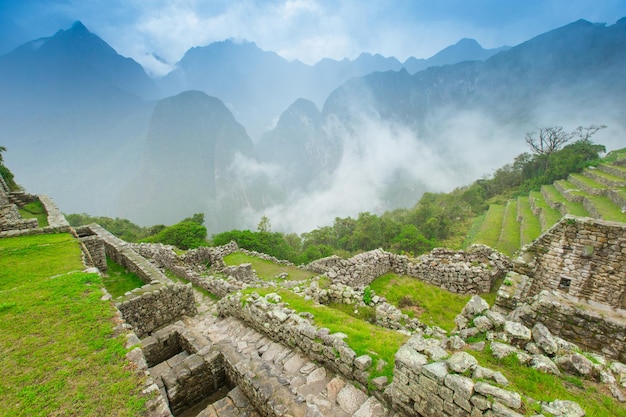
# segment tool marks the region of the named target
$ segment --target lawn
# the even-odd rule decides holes
[[[124,337],[112,335],[115,311],[112,304],[101,300],[101,278],[96,274],[83,273],[79,245],[69,234],[56,234],[0,239],[0,410],[0,414],[8,416],[39,416],[62,415],[91,416],[138,416],[145,410],[145,399],[140,396],[140,381],[125,359]]]
[[[127,292],[140,287],[145,284],[135,273],[130,272],[107,257],[107,276],[102,278],[103,283],[108,292],[115,298],[123,295]]]
[[[499,239],[502,226],[502,222],[505,210],[505,206],[497,204],[490,205],[483,222],[475,238],[473,243],[479,243],[487,245],[491,247],[495,247]]]
[[[541,226],[538,218],[533,214],[530,205],[528,196],[523,196],[518,198],[518,211],[522,218],[520,230],[520,237],[522,245],[528,244],[541,235]]]
[[[288,273],[287,280],[306,280],[312,278],[317,275],[315,273],[291,266],[280,265],[273,262],[244,254],[240,252],[236,252],[224,257],[225,264],[233,266],[245,263],[251,263],[259,278],[263,280],[275,280],[278,275],[284,272]]]
[[[31,202],[20,208],[19,207],[19,212],[22,218],[26,219],[31,218],[37,218],[39,227],[43,227],[48,226],[47,213],[44,208],[42,204],[39,200],[34,200],[36,201]]]
[[[408,276],[401,276],[391,273],[380,276],[369,285],[377,295],[385,297],[389,303],[398,307],[410,317],[417,318],[422,322],[430,326],[436,325],[448,331],[454,330],[454,317],[459,314],[469,299],[470,295],[462,295],[449,292],[438,287]]]
[[[502,224],[502,228],[496,249],[497,249],[508,256],[511,256],[520,249],[521,244],[520,229],[520,225],[517,219],[517,200],[509,200],[506,206]]]

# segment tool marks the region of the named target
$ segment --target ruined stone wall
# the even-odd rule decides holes
[[[380,276],[389,272],[394,272],[398,274],[405,274],[408,262],[408,258],[390,253],[381,249],[377,249],[356,255],[348,259],[344,259],[332,260],[325,274],[334,282],[347,285],[354,287],[363,287],[368,285],[375,279]]]
[[[626,310],[615,310],[598,305],[592,306],[544,290],[516,309],[513,313],[515,318],[531,328],[537,321],[546,326],[553,334],[574,343],[587,350],[600,353],[615,360],[626,363]]]
[[[91,224],[85,227],[102,239],[105,247],[106,255],[119,265],[138,276],[145,284],[167,283],[171,282],[161,271],[132,249],[132,245],[118,238],[97,224]]]
[[[197,314],[193,290],[190,284],[186,285],[170,284],[151,284],[131,291],[129,295],[123,297],[116,305],[126,322],[131,325],[139,337],[143,337],[164,325],[174,322],[184,316],[192,316]]]
[[[522,253],[521,257],[526,259],[527,268],[520,268],[520,272],[529,276],[531,281],[526,297],[534,296],[543,289],[560,291],[579,298],[593,301],[617,308],[626,308],[626,224],[595,219],[566,216],[556,225],[538,239]]]
[[[419,257],[417,263],[409,263],[407,267],[407,275],[412,276],[454,293],[469,294],[479,294],[489,292],[495,281],[505,275],[512,267],[510,260],[504,255],[495,250],[484,245],[474,245],[467,251],[455,251],[447,249],[439,248]]]
[[[0,198],[0,237],[10,237],[41,234],[69,232],[70,228],[69,224],[52,200],[44,195],[38,196],[19,192],[15,193],[2,194],[4,199]],[[43,227],[39,227],[37,219],[23,219],[19,213],[17,206],[39,199],[47,214],[48,226]],[[5,200],[5,204],[1,203]]]
[[[369,374],[368,370],[372,365],[372,359],[367,355],[357,357],[356,353],[343,340],[347,335],[340,333],[331,334],[328,329],[315,327],[308,319],[280,305],[280,297],[276,294],[268,294],[265,298],[253,295],[244,302],[240,293],[221,298],[218,305],[220,314],[224,316],[233,316],[238,318],[254,329],[266,335],[274,341],[299,350],[312,360],[323,364],[333,371],[341,374],[345,377],[367,386]]]
[[[404,256],[396,255],[379,249],[359,254],[349,259],[329,258],[312,262],[307,268],[316,271],[323,271],[333,282],[358,287],[369,285],[373,280],[382,275],[391,272],[401,275],[407,275],[432,284],[452,292],[466,294],[476,294],[489,292],[495,280],[505,275],[512,267],[510,260],[504,255],[484,245],[474,245],[467,251],[455,251],[438,248],[429,253],[418,258],[415,262]]]

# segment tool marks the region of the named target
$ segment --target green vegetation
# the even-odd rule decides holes
[[[521,246],[520,227],[517,218],[517,200],[509,200],[505,209],[501,230],[497,246],[500,251],[509,256],[512,256]]]
[[[10,190],[18,190],[20,187],[15,183],[13,174],[4,164],[3,156],[2,153],[8,151],[6,147],[0,145],[0,175],[4,180]]]
[[[184,220],[174,225],[166,227],[155,234],[146,238],[142,239],[142,242],[157,243],[161,243],[175,246],[183,250],[194,249],[201,246],[208,246],[207,237],[207,231],[206,227],[202,225],[204,222],[204,214],[195,214],[193,217],[184,219]]]
[[[275,289],[254,289],[246,290],[246,293],[256,292],[263,295],[273,292],[278,293],[284,302],[288,303],[289,307],[299,312],[307,312],[313,314],[315,324],[320,327],[327,327],[332,333],[341,332],[347,335],[346,343],[356,352],[357,356],[367,354],[372,358],[373,364],[370,378],[385,375],[391,381],[393,377],[394,357],[399,347],[407,341],[408,337],[397,332],[379,327],[332,308],[314,303],[286,290],[280,290]],[[380,360],[385,361],[380,371],[376,370]]]
[[[606,220],[622,222],[626,222],[626,214],[621,212],[621,208],[614,204],[609,198],[605,196],[595,195],[588,195],[587,197],[591,202],[598,212],[602,218]]]
[[[123,295],[127,292],[144,285],[145,283],[135,274],[126,270],[126,269],[107,257],[107,276],[102,278],[103,284],[109,293],[115,298]]]
[[[76,227],[93,223],[97,223],[114,235],[128,242],[137,242],[142,239],[155,234],[165,228],[164,224],[150,227],[141,227],[133,223],[126,219],[93,216],[83,213],[81,214],[65,214],[65,217],[72,227]]]
[[[541,233],[541,226],[538,218],[533,214],[530,206],[529,197],[525,196],[520,196],[518,199],[518,212],[521,216],[520,239],[522,245],[528,244],[538,237]]]
[[[3,415],[20,416],[74,415],[87,416],[134,416],[143,414],[145,401],[140,392],[141,382],[125,360],[124,337],[112,335],[115,311],[111,303],[100,301],[102,281],[98,275],[83,273],[79,246],[68,233],[0,239],[0,350],[0,407]]]
[[[626,417],[626,408],[610,395],[599,390],[598,385],[588,381],[582,381],[570,376],[559,377],[541,372],[521,364],[515,355],[510,355],[502,359],[498,359],[492,356],[489,346],[483,352],[472,351],[471,354],[476,357],[481,365],[492,369],[501,371],[509,381],[510,385],[506,389],[520,392],[538,401],[552,401],[556,399],[576,401],[586,412],[586,417],[603,417],[607,416]],[[532,415],[535,410],[530,404],[526,404],[526,415]]]
[[[490,205],[483,222],[473,242],[487,245],[491,247],[495,247],[499,241],[505,209],[505,206],[497,204]]]
[[[529,193],[530,200],[535,207],[541,212],[540,217],[542,220],[542,231],[546,230],[559,221],[562,216],[560,212],[550,207],[543,196],[540,191],[533,191]]]
[[[557,189],[553,184],[542,186],[542,191],[552,202],[560,204],[566,207],[566,212],[575,216],[588,217],[589,215],[588,211],[584,207],[581,203],[571,202],[566,199]]]
[[[243,263],[251,263],[259,278],[269,281],[270,280],[274,280],[280,273],[288,273],[287,280],[305,280],[313,278],[315,274],[312,272],[295,267],[280,265],[273,262],[244,254],[240,252],[236,252],[224,257],[224,260],[227,265],[239,265]]]
[[[459,313],[470,298],[470,296],[451,293],[438,287],[407,276],[400,276],[390,273],[379,277],[370,284],[371,289],[378,295],[386,298],[388,302],[399,308],[410,317],[417,318],[422,322],[431,326],[435,325],[450,332],[454,327],[454,317]]]
[[[48,226],[47,213],[44,208],[42,204],[38,199],[18,209],[22,218],[37,218],[39,227],[43,227]]]

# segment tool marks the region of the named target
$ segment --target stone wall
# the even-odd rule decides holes
[[[398,350],[395,356],[394,381],[385,392],[385,396],[394,408],[409,416],[497,416],[522,417],[522,402],[519,394],[483,380],[486,375],[495,375],[495,372],[479,366],[475,358],[466,352],[456,353],[450,357],[435,358],[427,353],[429,342],[417,334]],[[481,378],[473,376],[481,374]]]
[[[626,310],[616,310],[600,305],[590,305],[589,303],[579,302],[571,297],[565,297],[557,293],[552,293],[545,290],[529,299],[512,312],[512,316],[530,328],[538,321],[546,326],[553,334],[576,344],[589,351],[600,353],[615,360],[626,363]]]
[[[48,197],[43,195],[38,196],[21,192],[13,192],[11,193],[0,193],[0,237],[10,237],[41,234],[69,232],[70,228],[69,224],[52,200]],[[19,213],[17,206],[22,205],[38,199],[47,213],[48,226],[43,227],[39,227],[37,219],[23,219]]]
[[[218,305],[220,315],[237,317],[254,329],[266,335],[274,341],[299,350],[312,360],[321,363],[325,366],[351,380],[357,381],[364,386],[368,385],[369,369],[372,365],[372,360],[368,355],[358,356],[347,344],[343,339],[348,336],[342,333],[331,334],[328,329],[316,327],[306,318],[280,304],[280,297],[276,294],[269,294],[263,298],[254,294],[245,298],[240,294],[232,294],[221,299]]]
[[[106,255],[115,262],[129,271],[137,275],[144,283],[148,284],[167,283],[171,282],[160,270],[149,262],[142,256],[132,249],[132,245],[118,238],[97,224],[89,224],[86,228],[103,240],[105,248]]]
[[[485,245],[472,245],[468,251],[455,251],[447,249],[439,248],[419,257],[417,263],[408,263],[406,275],[412,276],[452,292],[466,294],[475,294],[488,293],[497,279],[502,277],[512,268],[512,264],[508,257]]]
[[[379,249],[359,254],[349,259],[331,257],[312,262],[306,268],[318,272],[322,271],[335,283],[345,284],[354,287],[361,287],[369,285],[373,280],[384,274],[391,272],[401,275],[407,275],[432,284],[452,292],[467,294],[476,294],[489,292],[496,279],[503,277],[512,267],[510,260],[504,255],[484,245],[474,245],[467,251],[455,251],[438,248],[414,261],[406,257],[390,253]]]
[[[144,337],[160,327],[174,322],[184,316],[192,316],[197,314],[193,290],[190,284],[186,285],[170,284],[151,284],[135,289],[116,303],[116,307],[120,310],[125,321],[132,326],[139,337]]]
[[[617,308],[626,308],[626,224],[595,219],[565,216],[561,221],[545,233],[522,252],[521,257],[525,262],[516,263],[516,271],[529,276],[531,284],[523,298],[532,297],[544,289],[559,291],[579,298],[593,301]]]
[[[93,266],[105,274],[108,268],[107,264],[105,247],[103,239],[98,236],[88,227],[77,227],[75,232],[83,246],[83,252],[85,256],[84,263],[88,266]]]

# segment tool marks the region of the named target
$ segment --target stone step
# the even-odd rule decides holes
[[[600,184],[612,189],[615,188],[626,188],[626,179],[608,172],[598,169],[594,167],[591,167],[584,170],[583,174],[588,177]]]
[[[583,217],[588,217],[589,214],[582,204],[583,203],[569,201],[556,186],[555,184],[551,185],[545,185],[541,187],[541,191],[542,195],[551,208],[559,211],[563,216],[567,214]]]
[[[604,172],[620,178],[626,181],[626,167],[617,165],[605,164],[600,164],[597,168],[602,171]]]
[[[578,188],[588,194],[595,195],[605,195],[607,191],[607,187],[605,185],[601,184],[589,177],[582,174],[570,174],[568,177],[568,181],[570,182]]]
[[[301,353],[275,342],[233,317],[220,318],[208,314],[200,318],[187,319],[187,324],[201,332],[220,350],[231,363],[236,363],[239,371],[252,373],[247,377],[252,377],[263,387],[280,395],[283,404],[288,404],[289,414],[295,416],[300,415],[346,417],[357,415],[365,417],[384,416],[390,415],[375,397],[370,397],[343,378],[314,363]],[[234,409],[229,405],[228,410]],[[211,407],[206,408],[212,412]]]
[[[541,226],[542,232],[547,230],[560,220],[561,216],[560,212],[551,208],[545,200],[541,193],[537,191],[532,191],[534,192],[530,192],[529,197],[530,204],[533,214],[539,218]]]

